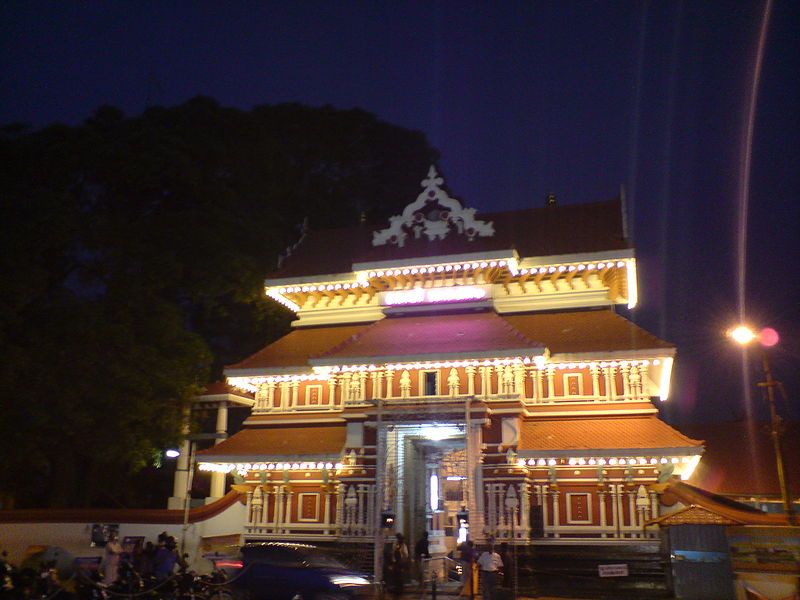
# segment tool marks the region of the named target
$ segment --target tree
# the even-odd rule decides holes
[[[238,361],[286,331],[289,314],[263,298],[263,277],[274,268],[277,255],[299,236],[299,224],[335,226],[355,222],[362,213],[382,216],[396,211],[417,194],[418,180],[437,155],[421,134],[383,123],[364,111],[290,105],[261,106],[249,111],[221,107],[209,98],[197,98],[175,108],[152,108],[131,119],[113,107],[101,107],[80,127],[58,125],[31,132],[18,127],[5,128],[0,136],[0,218],[4,288],[0,295],[0,349],[7,358],[0,368],[1,434],[12,455],[0,467],[0,490],[21,505],[85,506],[136,501],[125,482],[159,450],[178,442],[185,403],[210,378],[219,377],[223,365]]]

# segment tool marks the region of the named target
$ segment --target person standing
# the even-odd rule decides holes
[[[404,582],[404,573],[409,557],[409,552],[402,533],[397,533],[395,542],[392,546],[390,557],[390,581],[391,591],[395,598],[400,598],[403,592]]]
[[[424,531],[415,545],[415,561],[417,569],[417,574],[420,590],[424,588],[425,572],[424,560],[430,558],[428,532]]]
[[[482,600],[496,600],[495,590],[497,583],[498,572],[503,568],[503,562],[500,556],[495,550],[493,543],[488,550],[481,554],[477,562],[480,569],[482,588]]]
[[[476,591],[476,578],[477,572],[475,567],[476,553],[474,542],[468,539],[459,546],[462,569],[461,581],[462,585],[460,596],[470,598],[474,598]]]
[[[103,561],[104,582],[107,586],[112,584],[118,579],[118,569],[123,549],[118,540],[118,536],[115,532],[109,533],[109,538],[105,546]]]

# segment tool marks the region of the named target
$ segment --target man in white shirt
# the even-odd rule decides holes
[[[498,571],[503,568],[503,563],[501,557],[494,549],[493,543],[488,550],[481,554],[477,561],[480,571],[482,587],[482,596],[483,600],[495,600],[495,590],[497,582]]]

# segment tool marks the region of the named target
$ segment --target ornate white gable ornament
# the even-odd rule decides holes
[[[459,201],[451,197],[440,187],[444,182],[443,178],[439,177],[434,166],[431,166],[426,177],[421,183],[423,190],[414,202],[405,207],[402,214],[390,217],[390,227],[373,233],[372,246],[380,246],[388,243],[403,247],[407,236],[412,232],[415,239],[420,239],[423,232],[430,241],[443,239],[451,232],[466,236],[471,242],[476,236],[489,237],[494,235],[493,223],[475,220],[475,208],[464,208]]]

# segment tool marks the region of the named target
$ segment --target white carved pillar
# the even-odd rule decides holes
[[[484,366],[480,368],[480,372],[482,389],[482,397],[487,398],[492,395],[492,387],[491,376],[492,368]]]
[[[530,503],[531,485],[527,482],[523,482],[520,486],[520,495],[521,499],[520,506],[520,531],[523,539],[528,539],[530,536],[530,530],[531,526],[530,521],[530,511],[531,501]]]
[[[514,393],[520,397],[518,398],[524,399],[526,398],[525,381],[525,369],[523,365],[519,364],[514,366]]]
[[[637,523],[637,514],[635,501],[636,497],[636,493],[633,491],[627,491],[628,501],[628,513],[629,517],[630,529],[634,532],[636,531]],[[636,533],[631,537],[639,537]]]
[[[476,370],[474,366],[465,366],[465,372],[467,379],[467,394],[471,396],[475,396],[475,374]]]
[[[600,536],[605,539],[608,535],[606,530],[607,528],[606,501],[605,500],[606,495],[605,491],[599,490],[597,495],[598,499],[600,527],[602,532]]]
[[[289,389],[289,381],[284,381],[280,383],[280,393],[279,404],[280,408],[284,410],[288,409],[290,404]]]
[[[263,500],[261,486],[256,486],[255,490],[248,494],[251,503],[250,508],[250,523],[251,525],[260,529],[262,518],[262,514]]]
[[[223,497],[225,493],[226,473],[215,471],[211,473],[210,488],[210,497],[205,500],[208,503]],[[216,434],[219,436],[226,436],[228,425],[228,407],[227,402],[223,401],[217,406],[216,425]],[[215,445],[221,442],[225,438],[219,437],[214,441]]]
[[[299,404],[299,387],[300,381],[295,379],[291,383],[291,399],[290,404],[291,408],[297,407]]]
[[[630,384],[631,394],[634,399],[638,400],[641,396],[641,375],[639,367],[632,365],[630,372]]]
[[[542,507],[543,521],[545,531],[550,529],[549,522],[550,524],[549,509],[549,493],[547,485],[543,485],[539,487],[538,498],[540,506]]]
[[[385,399],[392,399],[393,389],[393,383],[394,371],[386,369],[385,373],[386,383],[386,390]]]
[[[344,509],[345,489],[345,485],[341,482],[337,485],[336,506],[336,522],[335,524],[340,536],[344,530],[344,526],[345,514]]]
[[[350,386],[352,375],[349,371],[341,374],[340,388],[341,404],[344,405],[348,403],[350,396]]]
[[[590,372],[592,384],[592,394],[593,400],[599,399],[599,368],[596,362],[590,365]]]
[[[331,522],[330,523],[331,513],[331,493],[332,493],[330,485],[326,485],[323,490],[324,496],[323,522],[325,526],[324,533],[325,535],[329,535],[331,532],[330,528]]]
[[[547,387],[548,385],[547,396],[548,400],[552,401],[555,397],[555,392],[554,379],[555,369],[552,365],[547,368]]]
[[[560,493],[557,489],[552,492],[553,506],[553,519],[554,537],[559,539],[560,535],[559,528],[560,530],[560,505],[559,501]]]
[[[620,370],[623,386],[623,400],[629,400],[631,395],[630,386],[630,382],[629,377],[630,369],[627,363],[621,364]]]
[[[359,374],[359,392],[357,400],[362,402],[366,400],[366,386],[367,376],[368,376],[366,371],[360,371]]]
[[[335,397],[336,384],[336,380],[333,376],[328,379],[328,404],[332,406],[336,404]]]
[[[283,511],[284,485],[276,485],[275,490],[275,507],[274,532],[279,533],[281,532],[283,517]]]
[[[366,526],[365,519],[366,515],[365,498],[365,485],[360,483],[357,487],[357,525],[356,529],[359,534],[363,535],[366,531]]]
[[[292,521],[292,512],[291,514],[292,505],[293,491],[291,486],[287,486],[286,501],[286,509],[284,515],[284,523],[288,526]],[[285,527],[284,532],[288,534],[290,527]]]
[[[606,395],[608,401],[613,401],[616,396],[616,379],[615,368],[611,366],[607,366],[605,375],[606,377]]]
[[[372,393],[372,398],[380,398],[381,396],[380,384],[381,378],[381,371],[371,371]],[[365,395],[366,398],[366,392]]]

